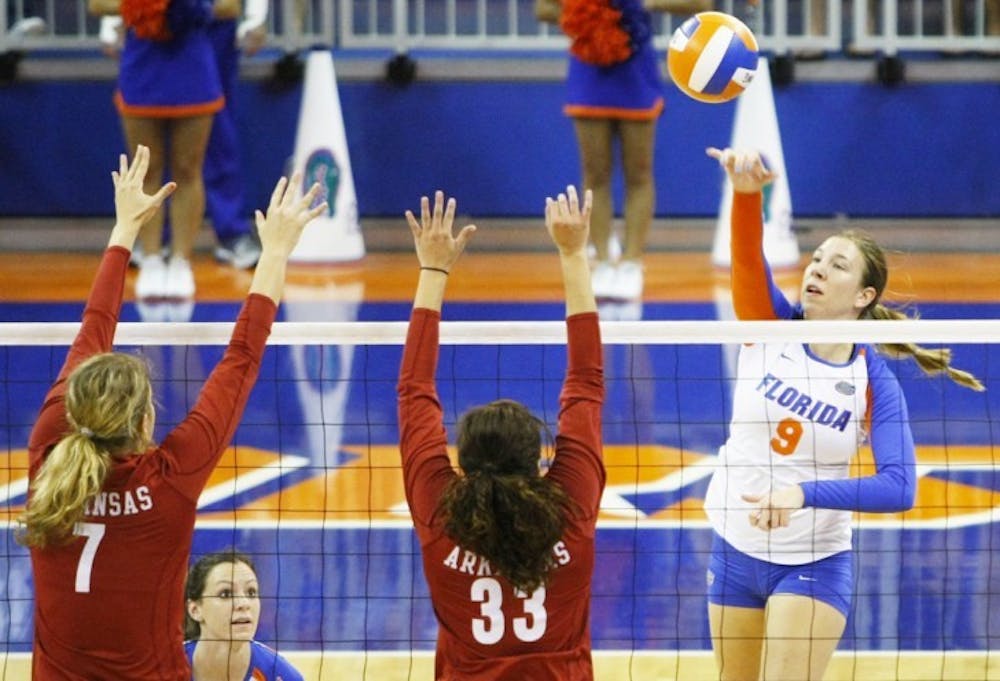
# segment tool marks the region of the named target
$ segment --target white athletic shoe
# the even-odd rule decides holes
[[[143,255],[135,286],[135,298],[142,299],[165,297],[167,288],[167,266],[160,254]]]
[[[611,263],[602,261],[597,263],[592,272],[591,276],[591,280],[593,291],[595,298],[602,298],[613,297],[615,292],[616,270],[615,266]]]
[[[261,256],[262,252],[261,246],[255,237],[250,233],[246,233],[235,238],[219,243],[214,250],[214,257],[217,261],[230,264],[239,269],[247,269],[255,267]]]
[[[615,263],[620,257],[622,252],[622,247],[616,232],[612,232],[608,240],[608,260]],[[588,257],[591,261],[595,261],[597,256],[595,247],[593,243],[588,243],[587,251]]]
[[[641,298],[643,290],[643,270],[640,262],[633,260],[627,260],[619,263],[616,274],[613,298],[628,300],[632,300]]]
[[[180,299],[186,299],[193,298],[195,293],[195,283],[190,262],[182,256],[173,255],[166,268],[166,286],[165,297]]]
[[[129,261],[129,268],[141,268],[145,254],[140,242],[136,242],[132,249]],[[170,250],[168,246],[163,246],[160,251],[160,255],[165,262],[169,258]]]

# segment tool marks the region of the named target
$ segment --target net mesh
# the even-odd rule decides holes
[[[736,350],[740,342],[915,342],[953,347],[955,364],[977,375],[989,388],[983,394],[960,388],[941,376],[924,376],[912,362],[889,361],[907,399],[917,450],[919,483],[915,508],[902,514],[855,514],[855,591],[848,624],[828,678],[995,678],[1000,635],[1000,475],[996,425],[1000,322],[967,321],[855,322],[604,322],[607,393],[604,434],[608,482],[598,527],[591,628],[598,678],[707,678],[714,668],[707,625],[705,573],[713,535],[701,506],[719,447],[726,441],[731,414]],[[258,380],[240,427],[200,500],[192,557],[231,546],[253,555],[264,591],[258,639],[274,645],[312,678],[429,678],[437,630],[406,505],[399,464],[395,387],[406,323],[276,323]],[[27,493],[27,438],[44,395],[60,367],[77,324],[2,324],[0,330],[1,430],[0,513],[8,528],[0,561],[0,680],[26,678],[32,633],[32,589],[29,556],[13,539],[13,527]],[[560,322],[442,323],[438,386],[450,434],[465,409],[501,397],[522,401],[554,429],[565,362],[565,326]],[[146,356],[152,365],[158,406],[158,439],[185,416],[228,340],[231,324],[122,323],[115,347]],[[870,471],[871,457],[864,449],[853,471]]]

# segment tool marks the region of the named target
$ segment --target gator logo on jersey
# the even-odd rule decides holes
[[[839,381],[835,386],[835,390],[840,393],[846,396],[851,396],[855,394],[856,390],[855,386],[845,381]]]

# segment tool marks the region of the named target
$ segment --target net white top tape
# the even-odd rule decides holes
[[[983,344],[1000,342],[1000,320],[906,320],[894,321],[668,321],[601,322],[604,344],[621,345],[641,344],[656,345],[742,343],[794,341],[809,342],[914,342],[922,344]],[[405,339],[407,322],[276,322],[269,340],[270,345],[401,345]],[[443,345],[558,345],[566,342],[564,321],[441,322],[440,340]],[[233,323],[154,323],[124,322],[119,324],[115,338],[116,345],[147,345],[170,346],[228,344]],[[79,323],[0,323],[0,346],[57,346],[70,344],[79,328]]]

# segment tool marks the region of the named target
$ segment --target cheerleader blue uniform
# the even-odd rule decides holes
[[[244,681],[302,681],[304,677],[289,662],[273,649],[261,643],[251,640],[251,660]],[[198,641],[193,640],[184,642],[185,651],[189,663],[193,664],[193,654]]]
[[[178,118],[213,114],[223,108],[225,101],[211,41],[206,30],[202,28],[185,32],[167,41],[155,41],[137,37],[132,29],[128,31],[121,57],[118,87],[115,97],[116,106],[122,115],[152,118]]]
[[[664,107],[662,83],[660,76],[658,58],[651,39],[641,44],[627,60],[610,66],[598,66],[586,63],[571,54],[567,78],[567,102],[563,110],[568,117],[591,118],[611,118],[629,120],[654,120],[661,114]]]

